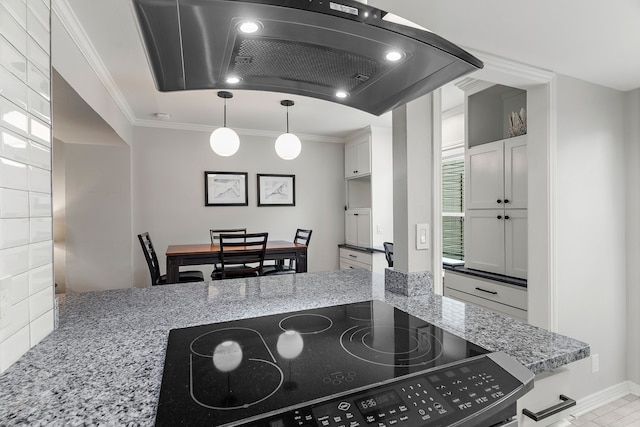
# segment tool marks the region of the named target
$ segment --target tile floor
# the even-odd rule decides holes
[[[572,426],[591,427],[640,427],[640,397],[632,394],[626,396],[594,410],[579,417],[575,418],[569,420]]]

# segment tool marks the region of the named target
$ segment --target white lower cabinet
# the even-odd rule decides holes
[[[452,272],[446,269],[444,283],[444,295],[464,302],[479,306],[487,310],[505,315],[525,321],[527,321],[527,292],[526,288],[509,284],[476,277],[466,274]]]
[[[363,247],[371,247],[371,209],[366,208],[358,209],[350,209],[345,212],[345,243],[349,245]]]
[[[570,370],[567,366],[553,371],[537,375],[534,380],[534,388],[517,401],[517,415],[518,423],[519,427],[549,426],[569,416],[570,408],[574,406],[573,401],[570,397]],[[538,422],[523,413],[525,409],[541,417]],[[557,408],[560,411],[545,417],[544,412],[554,412]]]
[[[339,248],[340,260],[340,270],[353,269],[361,269],[365,270],[372,271],[373,258],[371,253],[358,251],[345,248]]]

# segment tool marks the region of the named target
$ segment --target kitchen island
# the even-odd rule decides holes
[[[162,376],[168,333],[171,329],[375,299],[383,301],[489,350],[506,352],[536,374],[548,371],[588,356],[590,350],[587,344],[449,299],[432,294],[409,297],[385,291],[383,276],[360,269],[209,282],[170,285],[141,289],[128,289],[68,295],[61,301],[59,327],[0,376],[0,425],[153,425]]]

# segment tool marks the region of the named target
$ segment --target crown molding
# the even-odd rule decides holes
[[[175,130],[202,132],[210,133],[219,126],[210,126],[182,123],[157,121],[153,120],[136,120],[133,126]],[[275,139],[283,133],[281,132],[259,130],[236,128],[232,129],[239,135],[271,138]],[[335,143],[344,143],[344,138],[295,133],[302,141],[309,141]]]
[[[505,73],[519,76],[529,81],[541,84],[545,84],[555,78],[556,73],[552,71],[525,64],[484,52],[464,47],[469,53],[475,56],[484,63],[484,69],[489,70],[498,70]]]
[[[132,110],[111,76],[77,17],[70,6],[67,0],[52,0],[52,12],[56,15],[71,38],[89,65],[103,85],[117,106],[132,126],[136,119]]]

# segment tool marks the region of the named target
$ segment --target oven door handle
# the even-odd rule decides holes
[[[560,412],[566,409],[576,405],[576,401],[566,396],[561,394],[559,397],[562,402],[558,404],[552,406],[535,413],[525,408],[522,410],[523,414],[537,422]]]

